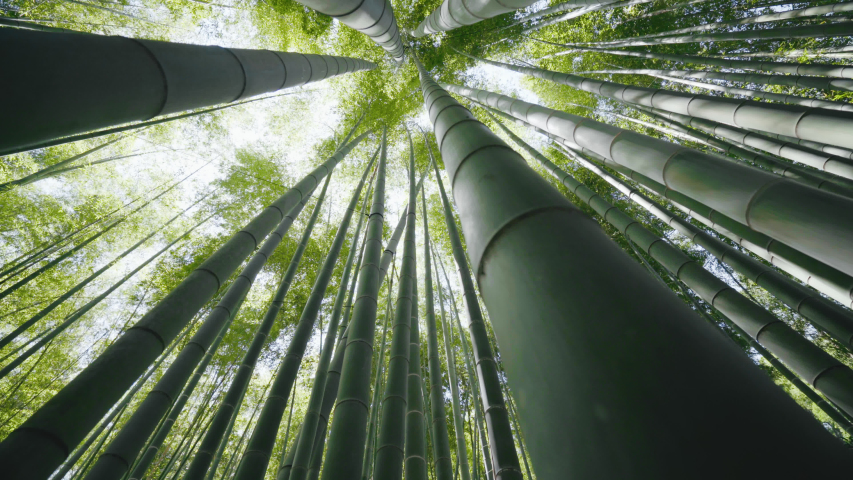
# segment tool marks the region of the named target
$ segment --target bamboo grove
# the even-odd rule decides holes
[[[222,0],[0,0],[0,450],[1,478],[71,480],[516,480],[579,478],[830,478],[851,470],[853,442],[853,86],[851,1],[680,0]]]

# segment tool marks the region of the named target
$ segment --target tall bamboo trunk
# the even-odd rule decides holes
[[[430,402],[433,425],[434,464],[437,480],[453,480],[453,468],[450,451],[449,437],[446,420],[446,413],[444,403],[444,391],[442,379],[435,310],[434,306],[431,255],[431,250],[425,193],[421,191],[424,233],[424,274],[426,305],[426,316],[425,320],[427,328],[429,377],[430,385]],[[448,356],[448,365],[452,362]]]
[[[417,269],[416,264],[413,268],[413,286],[408,349],[408,369],[406,397],[405,424],[405,435],[402,472],[407,480],[425,480],[429,478],[428,442],[429,430],[429,412],[423,389],[424,383],[422,379],[421,350],[419,327],[419,295],[417,283]]]
[[[502,63],[471,56],[460,52],[461,54],[486,63],[562,84],[624,102],[629,102],[711,120],[748,129],[755,129],[848,148],[853,147],[853,140],[845,132],[853,127],[853,114],[821,109],[747,101],[704,95],[689,94],[658,89],[639,87],[605,81],[596,80],[576,75]],[[766,122],[771,117],[774,122]]]
[[[456,366],[455,353],[452,346],[451,341],[453,331],[445,311],[443,289],[439,278],[436,283],[438,292],[441,317],[441,321],[445,353],[448,367],[448,374],[451,390],[452,410],[454,422],[454,429],[456,444],[457,470],[461,475],[462,480],[471,480],[470,466],[468,462],[467,449],[464,433],[464,427]],[[437,265],[437,256],[433,253],[433,264]]]
[[[416,187],[414,179],[414,158],[410,148],[410,155],[408,172],[409,186],[406,227],[404,235],[403,255],[392,327],[392,335],[387,372],[387,381],[381,405],[378,441],[373,477],[377,480],[393,480],[402,478],[405,440],[409,365],[409,346],[411,338],[411,322],[415,276],[416,254],[415,237]],[[328,466],[324,471],[323,480],[327,479]]]
[[[501,349],[504,366],[518,396],[516,400],[533,461],[541,478],[644,478],[690,472],[700,463],[708,467],[703,474],[711,476],[736,469],[742,475],[767,474],[768,463],[753,461],[756,453],[789,460],[775,467],[780,475],[813,470],[819,457],[822,468],[850,463],[840,445],[707,324],[697,322],[695,314],[662,285],[647,281],[647,273],[604,234],[597,223],[582,214],[525,163],[523,159],[463,108],[419,66],[426,108],[433,123],[457,203],[471,261]],[[728,449],[750,451],[750,458],[727,456],[724,460],[710,452],[723,441]],[[744,437],[728,427],[759,432],[766,442]],[[507,436],[490,435],[516,453],[509,427]],[[672,394],[676,387],[681,402],[662,401],[661,392]],[[620,455],[614,458],[607,446],[619,443]],[[794,465],[790,460],[805,453],[810,459]],[[798,423],[794,434],[790,423],[780,425],[779,417]],[[483,341],[474,348],[489,348],[485,330]],[[508,471],[499,469],[497,478],[510,478]],[[468,294],[469,303],[476,303],[476,296]],[[518,466],[511,476],[521,478]],[[643,442],[629,441],[642,434]]]
[[[0,128],[5,133],[0,141],[0,153],[46,140],[100,128],[242,99],[260,94],[321,80],[339,74],[375,68],[373,63],[351,58],[202,46],[109,36],[38,32],[12,29],[1,29],[0,41],[5,46],[0,53],[0,63],[18,74],[4,78],[3,90],[19,92],[5,103]],[[31,102],[38,95],[39,102]]]
[[[390,0],[345,0],[341,1],[321,0],[296,0],[300,3],[325,15],[331,16],[347,26],[364,34],[389,53],[398,64],[403,62],[405,53],[397,23]]]
[[[323,479],[358,479],[361,472],[361,464],[365,441],[368,409],[370,374],[377,307],[376,299],[381,283],[381,277],[378,265],[381,257],[384,210],[386,159],[385,132],[383,128],[382,147],[368,224],[364,262],[359,273],[357,292],[349,327],[350,331],[343,356],[334,419],[331,426],[323,471]]]
[[[206,260],[131,328],[0,444],[0,463],[9,479],[22,478],[31,479],[46,478],[62,461],[141,373],[160,354],[204,304],[211,299],[222,284],[269,233],[299,204],[303,202],[319,183],[367,133],[339,149],[335,154],[268,207]],[[172,385],[158,408],[160,418],[165,414],[198,363],[230,312],[222,308],[222,321],[213,322],[205,331],[204,343],[191,355],[188,350],[187,369]],[[229,297],[231,304],[248,290],[250,282],[241,276],[238,286]],[[146,429],[151,433],[157,421]]]
[[[457,86],[447,86],[455,93],[472,98],[602,155],[665,184],[671,189],[691,197],[749,226],[754,230],[784,242],[817,259],[832,265],[848,275],[853,273],[853,199],[821,191],[794,181],[782,179],[771,173],[728,161],[679,145],[656,139],[591,120],[486,91]]]

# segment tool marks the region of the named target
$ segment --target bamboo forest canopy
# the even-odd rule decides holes
[[[509,480],[607,478],[824,478],[852,468],[853,428],[853,68],[853,2],[745,0],[0,0],[0,442],[0,476],[11,479],[282,480]]]

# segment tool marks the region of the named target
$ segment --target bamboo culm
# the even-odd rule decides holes
[[[209,301],[242,262],[294,207],[306,200],[307,196],[343,157],[365,137],[365,133],[346,145],[267,208],[207,259],[129,330],[0,444],[0,465],[11,465],[5,471],[10,479],[20,478],[33,479],[46,478],[65,458],[140,373],[158,356],[205,303]],[[175,388],[170,398],[175,398],[205,352],[199,348],[189,370]],[[219,329],[212,326],[205,346],[215,337]],[[240,282],[245,285],[235,290],[248,290],[248,282]],[[167,409],[171,404],[171,399],[162,403]]]
[[[329,432],[329,439],[321,476],[325,480],[359,479],[361,472],[361,465],[365,442],[369,397],[370,369],[372,361],[373,343],[377,309],[377,299],[382,278],[378,266],[382,252],[382,236],[384,212],[386,157],[385,131],[383,127],[382,144],[372,203],[367,228],[364,257],[358,277],[358,285],[349,326],[349,332],[342,357],[335,413]]]
[[[432,275],[431,251],[425,194],[422,190],[421,195],[424,232],[424,274],[426,305],[426,315],[425,320],[427,329],[428,351],[428,361],[430,388],[430,404],[431,408],[434,455],[434,466],[437,480],[453,480],[453,468],[450,450],[449,436],[447,427],[440,359],[438,341],[438,333],[436,321]]]
[[[417,268],[416,263],[413,268],[413,278],[411,316],[409,321],[408,358],[408,370],[406,380],[406,395],[404,417],[404,443],[403,448],[401,476],[397,477],[409,480],[426,480],[430,478],[428,456],[428,438],[429,430],[427,426],[431,424],[429,417],[429,410],[425,408],[426,402],[423,390],[423,372],[421,366],[421,348],[419,326],[419,298],[417,280]],[[380,443],[380,447],[386,446]]]
[[[411,335],[411,323],[416,260],[415,231],[415,220],[417,203],[416,188],[414,177],[414,159],[411,147],[408,171],[409,183],[407,217],[403,243],[403,255],[391,333],[391,341],[386,384],[380,408],[380,418],[374,470],[374,480],[393,480],[402,478],[403,471],[408,393],[409,354]]]
[[[642,470],[644,476],[660,476],[673,471],[692,471],[707,453],[696,444],[716,445],[724,441],[728,447],[756,453],[756,447],[771,455],[800,455],[807,449],[816,455],[795,468],[809,470],[815,468],[815,457],[827,458],[819,463],[830,472],[849,462],[843,448],[745,358],[707,324],[695,321],[695,314],[664,286],[647,281],[647,272],[609,239],[596,222],[582,214],[520,157],[449,95],[418,63],[426,110],[431,118],[459,212],[472,265],[497,339],[511,339],[501,344],[503,363],[515,391],[519,415],[537,474],[543,478],[593,477],[608,478]],[[497,479],[522,478],[504,401],[500,404],[505,429],[501,434],[489,429]],[[709,466],[721,475],[732,468],[766,474],[768,466],[732,459]],[[610,455],[603,446],[617,437],[631,438],[642,430],[644,442],[620,442],[621,448],[637,449],[636,454]],[[495,383],[491,385],[482,373],[484,361],[479,358],[481,393],[503,397],[494,361],[490,362]],[[746,426],[767,436],[767,443],[744,438],[723,425]],[[675,377],[679,394],[691,399],[677,403],[661,401],[660,392],[671,394]],[[474,337],[474,350],[489,349],[488,334],[481,322],[482,338]],[[501,464],[500,441],[514,460],[514,471]],[[796,433],[777,422],[781,415],[798,424]],[[475,291],[465,291],[469,306],[478,304]],[[655,369],[637,360],[638,355],[655,359]],[[780,476],[791,471],[791,463],[777,466]],[[487,405],[486,416],[494,416],[495,405]],[[673,435],[692,440],[673,444]],[[576,448],[584,451],[575,455],[565,455]]]
[[[853,254],[853,245],[838,239],[853,238],[853,199],[825,192],[788,179],[781,179],[774,174],[705,154],[684,146],[657,139],[585,118],[486,91],[457,86],[447,86],[451,91],[486,104],[576,144],[589,149],[665,184],[670,188],[693,198],[749,226],[754,230],[786,243],[808,255],[834,266],[844,273],[853,274],[853,255],[847,255],[848,250]]]
[[[109,36],[41,32],[11,29],[1,29],[0,42],[7,46],[0,53],[0,62],[19,72],[6,87],[22,94],[4,104],[7,113],[0,122],[0,129],[7,133],[0,142],[0,154],[55,138],[100,128],[243,99],[264,93],[301,85],[344,73],[376,68],[372,63],[352,58],[202,46]],[[39,93],[44,102],[34,106],[27,92]],[[49,77],[57,72],[62,72],[63,82],[55,83]],[[120,110],[106,107],[117,103],[124,105]],[[79,55],[80,51],[90,52],[84,58]]]

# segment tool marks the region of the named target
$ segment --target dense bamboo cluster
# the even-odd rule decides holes
[[[0,155],[9,157],[0,191],[19,203],[52,193],[62,209],[60,182],[104,168],[135,168],[148,154],[176,155],[174,147],[134,151],[128,144],[185,120],[219,122],[208,114],[307,91],[296,88],[322,80],[359,109],[337,117],[347,127],[310,153],[294,151],[268,162],[241,150],[237,160],[204,158],[203,166],[116,198],[30,247],[0,244],[8,255],[0,273],[0,334],[0,400],[29,415],[0,418],[0,471],[6,479],[139,480],[525,480],[560,478],[823,478],[850,470],[853,439],[853,208],[853,67],[834,59],[850,53],[851,4],[832,2],[569,0],[542,6],[530,0],[440,0],[391,5],[390,0],[299,0],[296,8],[267,4],[282,19],[302,18],[304,31],[333,25],[326,43],[308,35],[310,51],[334,51],[328,39],[355,37],[384,60],[213,46],[87,33],[43,24],[17,5],[0,23],[0,61],[12,74],[0,78],[6,101],[0,119]],[[110,328],[63,371],[27,401],[16,395],[40,375],[43,359],[99,321]],[[537,95],[505,95],[449,68],[454,64],[506,71]],[[73,6],[169,28],[113,6],[66,0]],[[134,288],[135,309],[125,319],[107,304],[111,294]],[[794,62],[796,39],[817,41],[820,61]],[[25,304],[47,278],[60,286],[47,299]],[[198,1],[197,8],[255,11],[242,5]],[[206,166],[227,179],[198,190]],[[396,223],[389,222],[389,200],[406,197]],[[190,242],[202,231],[222,238],[208,244]],[[34,230],[31,211],[9,214]],[[198,193],[187,203],[173,201],[184,188]],[[95,246],[117,242],[101,262]],[[417,109],[394,118],[392,110],[408,103]],[[393,88],[383,81],[396,76],[408,79]]]

